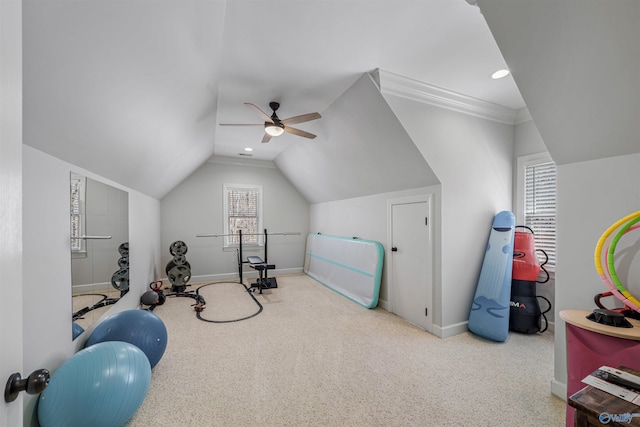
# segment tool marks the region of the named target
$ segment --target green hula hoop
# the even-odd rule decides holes
[[[627,222],[621,229],[620,229],[613,239],[609,248],[607,256],[607,262],[611,278],[615,285],[628,300],[634,304],[640,305],[640,301],[633,297],[623,285],[617,275],[614,264],[614,254],[617,244],[620,239],[627,231],[627,230],[640,221],[640,215]]]

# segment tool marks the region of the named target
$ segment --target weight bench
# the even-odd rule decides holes
[[[251,288],[258,288],[261,295],[263,289],[277,288],[277,283],[276,278],[272,277],[268,277],[268,269],[275,269],[276,266],[273,264],[268,264],[263,261],[261,257],[255,256],[248,256],[247,261],[250,267],[254,269],[259,272],[259,277],[256,282],[251,284]]]

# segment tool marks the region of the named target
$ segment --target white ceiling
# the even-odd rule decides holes
[[[286,134],[261,145],[261,127],[222,127],[218,123],[260,123],[260,119],[243,104],[250,101],[269,113],[268,101],[280,101],[280,119],[315,111],[322,113],[364,73],[378,68],[455,92],[514,109],[525,107],[512,77],[491,81],[489,74],[506,65],[479,9],[462,0],[226,0],[126,0],[23,0],[24,143],[149,195],[161,198],[211,156],[237,156],[246,147],[253,147],[253,159],[272,160],[290,144],[308,144],[314,141]],[[308,123],[295,126],[308,131]]]

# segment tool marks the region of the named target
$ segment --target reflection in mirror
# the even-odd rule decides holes
[[[72,296],[73,311],[72,316],[73,340],[77,337],[123,296],[129,291],[129,266],[128,193],[122,190],[75,173],[70,174],[70,219],[71,241]]]

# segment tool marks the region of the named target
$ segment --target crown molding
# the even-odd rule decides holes
[[[502,123],[513,125],[517,123],[518,110],[510,108],[451,91],[381,69],[377,69],[371,73],[379,88],[382,93],[397,96],[478,117]]]

